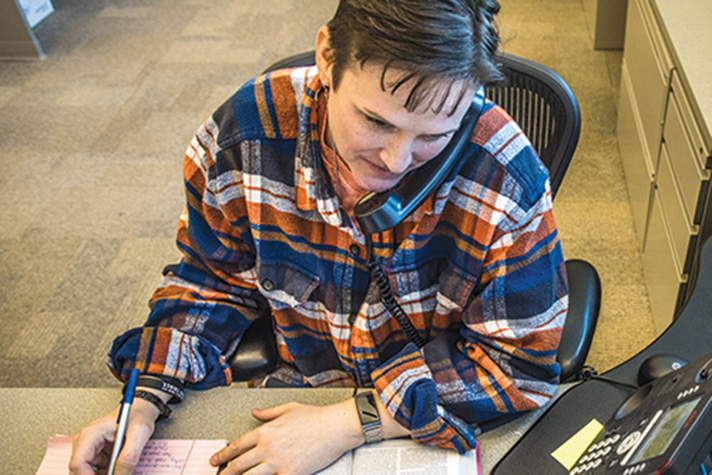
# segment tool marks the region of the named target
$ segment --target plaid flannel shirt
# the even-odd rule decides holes
[[[427,344],[418,350],[384,308],[366,265],[365,237],[340,207],[320,156],[317,97],[321,86],[315,67],[277,71],[247,82],[200,127],[183,158],[187,204],[179,222],[177,243],[184,257],[154,293],[147,323],[116,338],[109,357],[109,368],[123,380],[134,365],[143,372],[177,377],[196,390],[232,383],[227,359],[252,321],[265,310],[271,312],[281,361],[279,368],[259,384],[266,386],[339,387],[375,387],[386,407],[417,441],[462,451],[475,447],[477,434],[504,416],[536,408],[549,401],[558,383],[559,369],[556,353],[568,305],[568,291],[562,252],[552,213],[548,174],[518,126],[496,105],[488,102],[473,134],[462,169],[409,217],[390,231],[373,236],[374,258],[386,272],[395,296]]]

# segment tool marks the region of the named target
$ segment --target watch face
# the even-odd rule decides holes
[[[362,422],[380,422],[378,411],[372,394],[369,393],[366,397],[361,398],[361,404],[359,404],[359,411],[362,416]]]
[[[355,399],[355,400],[363,432],[367,443],[378,441],[382,440],[381,425],[380,418],[373,394],[372,392],[358,394]]]

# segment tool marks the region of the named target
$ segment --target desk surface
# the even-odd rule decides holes
[[[73,435],[91,421],[107,413],[119,403],[120,391],[116,388],[0,388],[0,420],[3,426],[0,444],[0,474],[34,474],[41,463],[49,438],[55,435]],[[351,396],[352,389],[267,389],[220,388],[209,391],[192,392],[184,404],[178,407],[172,418],[157,425],[156,438],[231,439],[259,425],[251,416],[250,409],[294,401],[323,405],[338,402]],[[538,410],[480,436],[483,473],[488,473],[495,464],[544,411]]]

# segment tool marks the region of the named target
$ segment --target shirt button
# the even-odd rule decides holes
[[[352,244],[349,249],[352,255],[353,254],[355,256],[359,256],[360,254],[360,250],[361,250],[359,246],[355,244]]]
[[[274,283],[269,279],[264,279],[262,282],[262,284],[263,288],[267,291],[272,291],[274,288]]]

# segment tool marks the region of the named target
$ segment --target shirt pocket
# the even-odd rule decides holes
[[[462,312],[470,301],[473,296],[474,289],[478,281],[476,277],[454,266],[448,265],[444,271],[440,274],[438,281],[439,285],[437,297],[438,313],[445,313]]]
[[[393,270],[388,272],[389,283],[393,293],[400,303],[405,304],[420,300],[423,303],[430,300],[431,304],[426,306],[431,308],[436,305],[450,311],[461,310],[466,306],[477,282],[477,278],[453,266],[449,263],[440,261],[431,261],[414,269],[404,270]]]
[[[258,287],[262,295],[266,297],[275,311],[287,307],[295,307],[304,303],[318,286],[320,281],[319,276],[284,263],[272,264],[266,263],[259,263],[257,272]]]

